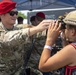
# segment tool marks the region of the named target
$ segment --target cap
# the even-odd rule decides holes
[[[45,14],[43,12],[40,12],[36,13],[36,16],[40,17],[44,19],[45,19]]]
[[[62,20],[67,24],[76,25],[76,10],[72,11],[66,15],[66,17]]]
[[[4,14],[10,11],[16,7],[16,2],[14,2],[10,0],[4,0],[0,2],[0,15],[3,14]]]

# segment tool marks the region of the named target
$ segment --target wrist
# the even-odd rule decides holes
[[[52,50],[52,46],[46,45],[43,47],[50,50]]]
[[[52,46],[53,45],[53,41],[48,39],[46,41],[46,45]]]

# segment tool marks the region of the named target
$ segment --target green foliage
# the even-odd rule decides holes
[[[22,18],[27,19],[27,15],[26,17],[23,13],[19,12],[18,15],[19,16],[24,17]]]

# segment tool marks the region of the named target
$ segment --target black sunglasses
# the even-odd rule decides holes
[[[8,12],[10,15],[11,16],[18,15],[18,11],[12,11]]]

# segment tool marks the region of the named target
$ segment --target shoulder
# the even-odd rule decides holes
[[[57,54],[60,58],[64,60],[64,62],[67,61],[65,62],[72,63],[72,61],[74,58],[75,56],[76,58],[76,51],[74,47],[70,44],[66,46],[60,50]]]
[[[1,24],[0,26],[0,32],[5,31],[3,27],[2,26]]]
[[[66,46],[60,50],[60,53],[68,54],[69,55],[73,53],[74,53],[75,48],[70,44]]]

